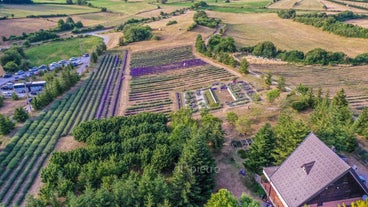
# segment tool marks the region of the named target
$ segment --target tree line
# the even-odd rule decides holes
[[[115,117],[107,119],[90,121],[82,123],[73,130],[73,134],[76,140],[88,144],[85,148],[76,149],[69,152],[55,152],[51,157],[50,162],[46,168],[42,170],[41,177],[45,185],[41,190],[39,199],[28,198],[27,206],[145,206],[203,206],[210,197],[215,185],[214,177],[216,172],[215,162],[211,151],[220,150],[224,141],[221,120],[203,111],[201,119],[193,120],[190,109],[185,109],[172,114],[170,127],[167,125],[168,121],[167,117],[163,114],[142,113],[134,116],[124,117]]]
[[[33,98],[31,103],[33,108],[36,110],[39,110],[46,106],[50,103],[57,97],[67,91],[73,86],[80,80],[80,78],[77,72],[73,71],[73,67],[69,64],[62,72],[60,77],[56,77],[49,81],[47,83],[43,91]]]
[[[302,96],[305,96],[301,99],[307,99],[313,110],[313,111],[307,122],[296,118],[291,111],[287,110],[282,113],[276,126],[272,127],[267,123],[257,132],[253,139],[254,141],[247,152],[243,153],[243,158],[245,158],[244,166],[250,171],[256,173],[262,173],[263,167],[279,165],[289,156],[312,130],[327,146],[333,147],[338,151],[353,152],[357,146],[357,142],[355,136],[356,132],[360,133],[365,130],[368,123],[363,121],[367,120],[367,112],[361,114],[357,121],[352,120],[353,115],[348,106],[343,88],[330,100],[328,92],[323,98],[320,91],[315,96],[312,90],[308,89]]]
[[[27,60],[26,56],[22,47],[13,46],[5,51],[3,55],[0,58],[0,62],[5,72],[15,72],[21,69],[26,68],[29,66],[30,66],[30,64]]]

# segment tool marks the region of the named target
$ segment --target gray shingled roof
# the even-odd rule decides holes
[[[276,171],[271,174],[267,173],[271,181],[281,196],[288,206],[293,207],[303,205],[305,201],[336,179],[349,170],[350,166],[347,164],[340,158],[329,148],[312,133],[307,136],[307,137],[297,148],[280,166]],[[309,175],[304,171],[302,166],[307,163],[313,162],[314,160],[315,162],[310,170]]]

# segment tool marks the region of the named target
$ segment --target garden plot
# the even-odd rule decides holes
[[[194,59],[192,52],[192,48],[189,46],[170,49],[152,51],[133,54],[130,65],[130,74],[131,78],[130,83],[129,102],[129,106],[126,111],[125,115],[130,115],[142,112],[158,112],[169,113],[175,109],[185,107],[185,95],[183,96],[178,92],[207,87],[215,81],[225,81],[232,80],[235,76],[222,68],[218,68],[208,64],[199,59]],[[199,109],[197,103],[195,108]],[[176,101],[176,107],[173,105]],[[205,102],[204,96],[202,101]]]
[[[368,107],[368,96],[364,95],[357,95],[353,96],[348,96],[347,99],[351,108],[356,110],[359,111],[367,107]]]

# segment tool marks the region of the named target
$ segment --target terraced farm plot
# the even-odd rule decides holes
[[[0,152],[0,203],[9,206],[21,205],[44,162],[53,149],[59,137],[69,134],[72,129],[78,124],[83,121],[104,117],[111,116],[114,112],[109,113],[109,108],[113,109],[115,98],[110,104],[106,104],[110,93],[112,74],[119,73],[115,70],[123,70],[125,61],[120,59],[116,56],[106,55],[103,59],[97,71],[92,74],[77,90],[68,94],[61,100],[56,101],[49,110],[44,111],[36,120],[28,120],[25,124],[14,136],[11,141],[4,150]],[[105,93],[108,94],[105,99]]]
[[[360,109],[364,106],[368,106],[368,75],[367,77],[368,69],[366,66],[344,67],[336,67],[306,66],[284,65],[252,65],[253,71],[259,73],[265,73],[269,72],[277,76],[283,76],[288,84],[295,86],[301,83],[314,88],[315,89],[321,88],[324,92],[329,91],[331,96],[335,94],[339,89],[344,88],[351,106],[354,109]]]
[[[159,112],[168,113],[179,107],[174,107],[174,102],[177,102],[176,105],[183,104],[177,100],[182,99],[179,95],[178,99],[176,92],[191,89],[200,88],[204,86],[209,86],[214,82],[225,80],[230,80],[235,77],[224,69],[215,67],[208,64],[199,59],[193,59],[192,50],[190,46],[188,47],[183,47],[166,50],[145,52],[133,54],[130,66],[130,72],[131,78],[130,83],[129,102],[129,106],[126,111],[125,115],[130,115],[145,111],[154,112]],[[151,56],[146,54],[153,54]]]

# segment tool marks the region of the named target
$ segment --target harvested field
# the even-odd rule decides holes
[[[368,19],[353,19],[355,20],[350,20],[345,22],[348,23],[360,26],[366,28],[368,28]]]
[[[0,36],[3,36],[8,37],[11,35],[21,35],[23,32],[28,33],[37,31],[40,29],[48,29],[53,28],[57,26],[57,23],[48,19],[43,19],[39,18],[35,19],[26,18],[22,18],[20,19],[13,19],[1,20],[0,23],[0,28],[1,28],[0,32]],[[1,39],[0,42],[2,41]]]
[[[319,0],[280,0],[268,6],[268,8],[275,9],[290,9],[309,10],[315,10],[319,11],[324,10],[323,5]]]
[[[327,11],[335,12],[338,11],[347,11],[345,10],[351,11],[356,13],[360,13],[367,12],[366,10],[360,9],[339,4],[332,2],[328,0],[321,0],[321,3],[325,5],[327,9]]]
[[[10,16],[12,13],[17,18],[21,17],[25,17],[29,15],[37,15],[58,14],[69,14],[67,15],[95,12],[99,11],[100,10],[96,8],[92,8],[85,6],[71,5],[49,4],[30,4],[26,5],[2,5],[0,12],[0,16]]]
[[[346,67],[342,67],[302,66],[290,65],[251,65],[252,72],[265,73],[269,72],[277,76],[283,76],[285,79],[288,85],[296,86],[300,84],[300,83],[317,89],[320,87],[324,92],[330,91],[330,94],[333,95],[342,88],[344,88],[349,101],[352,108],[360,110],[364,106],[368,106],[368,75],[367,77],[368,69],[366,66]]]
[[[271,41],[280,49],[290,50],[297,49],[305,52],[317,48],[322,48],[331,51],[341,51],[352,57],[354,57],[359,54],[367,52],[368,43],[365,39],[357,38],[349,38],[343,37],[323,31],[321,29],[289,20],[280,18],[275,14],[271,13],[253,14],[244,14],[240,15],[236,14],[213,12],[207,12],[213,17],[221,18],[224,22],[228,24],[228,29],[226,34],[233,37],[238,45],[238,47],[254,45],[263,41]]]
[[[100,12],[98,13],[83,14],[77,15],[73,15],[71,16],[75,22],[80,21],[82,22],[84,26],[92,26],[100,24],[106,26],[106,27],[113,26],[120,24],[121,24],[129,18],[131,18],[129,16],[119,13],[112,13]],[[61,18],[52,18],[56,21]]]

